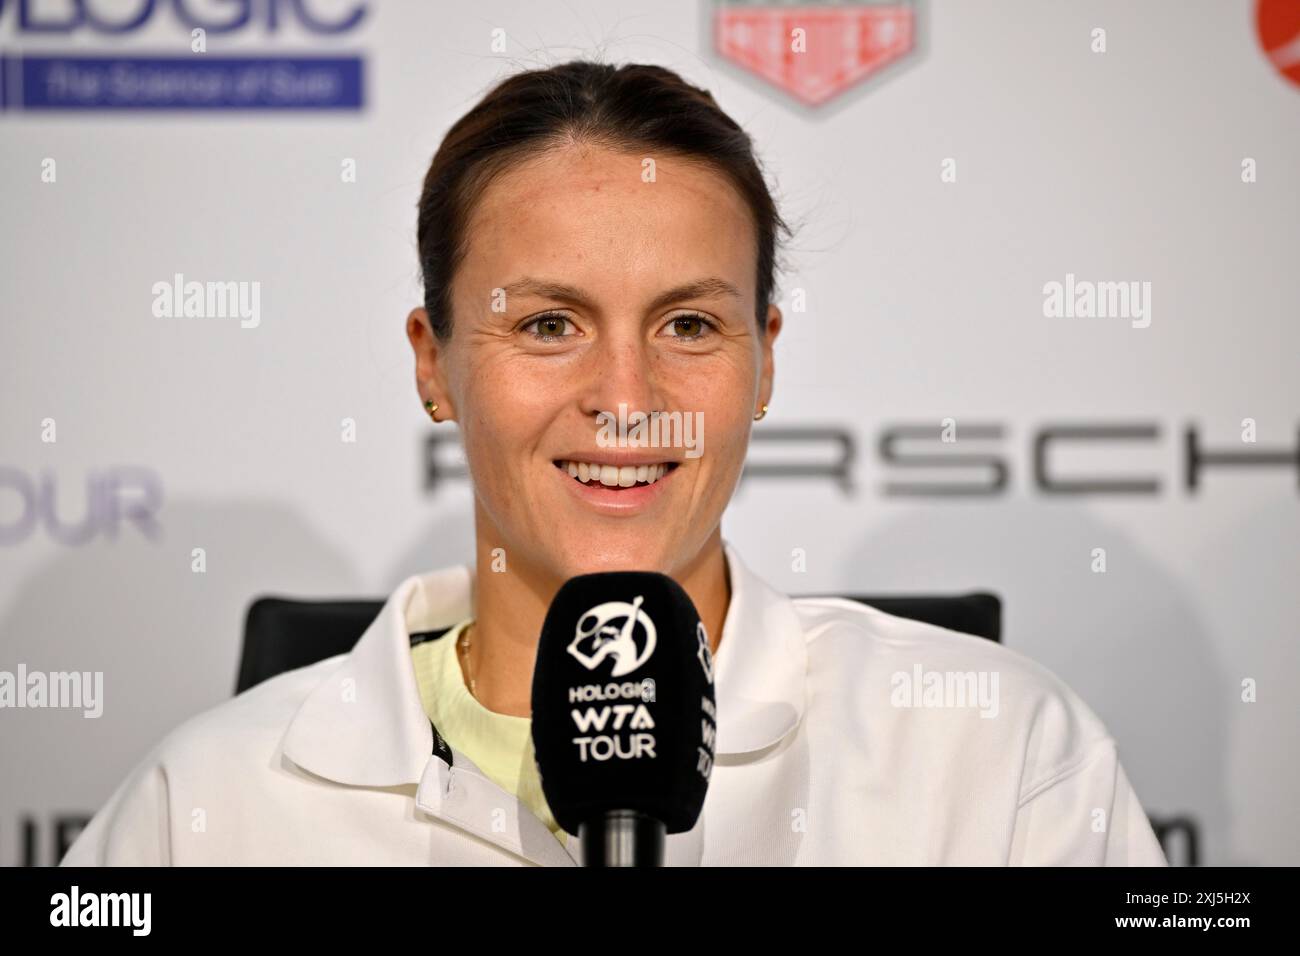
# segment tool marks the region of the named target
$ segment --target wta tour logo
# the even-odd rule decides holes
[[[641,608],[643,597],[638,595],[632,602],[613,601],[599,604],[583,614],[575,628],[575,637],[566,650],[589,670],[594,670],[611,656],[615,662],[610,677],[615,678],[625,676],[640,668],[652,655],[656,644],[656,630],[653,621]],[[638,640],[637,625],[641,626]]]
[[[810,106],[819,106],[913,53],[916,47],[917,17],[914,0],[861,0],[836,4],[791,0],[773,5],[752,0],[715,0],[713,12],[713,41],[716,52]]]
[[[707,681],[712,684],[714,680],[714,666],[706,631],[702,622],[697,622],[697,656]]]

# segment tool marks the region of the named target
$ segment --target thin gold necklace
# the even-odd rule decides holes
[[[473,673],[472,661],[469,655],[470,644],[469,641],[469,634],[474,625],[474,621],[470,621],[463,630],[459,644],[459,648],[464,654],[469,680],[469,690],[473,698],[477,701],[476,686],[476,679]]]

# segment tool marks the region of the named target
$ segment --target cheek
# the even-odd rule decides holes
[[[461,388],[458,414],[464,447],[477,484],[482,488],[507,487],[524,479],[518,456],[527,454],[534,447],[548,420],[544,410],[536,407],[535,393],[517,376],[496,374],[489,368],[469,369]]]
[[[562,403],[565,393],[563,385],[572,375],[565,363],[541,361],[534,357],[502,353],[499,348],[487,348],[465,365],[460,380],[461,394],[474,415],[483,418],[509,418],[506,427],[515,433],[527,433],[529,423],[553,419],[557,404]]]
[[[756,380],[753,369],[738,363],[727,363],[715,367],[709,374],[694,377],[694,386],[685,394],[681,407],[703,413],[704,458],[717,457],[715,464],[738,467],[747,449],[752,419],[751,408]]]
[[[743,465],[748,446],[750,430],[748,415],[736,415],[734,409],[728,409],[727,413],[716,415],[713,420],[706,418],[704,458],[715,457],[714,467],[726,472],[738,472]],[[707,426],[710,421],[714,423],[712,430]]]

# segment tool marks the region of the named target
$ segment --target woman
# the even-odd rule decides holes
[[[671,864],[1164,864],[1163,856],[1100,720],[1053,674],[1001,646],[836,599],[791,599],[762,583],[721,536],[720,520],[740,475],[753,422],[766,414],[773,388],[773,347],[783,320],[772,300],[777,234],[785,230],[745,133],[704,93],[664,68],[573,63],[509,77],[450,129],[432,162],[420,196],[418,234],[425,303],[406,318],[421,399],[434,423],[458,423],[475,489],[476,549],[474,563],[404,580],[352,653],[278,676],[181,726],[148,756],[77,840],[64,863],[216,863],[575,864],[578,842],[558,828],[545,803],[530,747],[530,688],[538,635],[550,600],[566,579],[591,571],[656,570],[676,578],[700,611],[714,655],[719,734],[707,801],[694,830],[668,836],[665,858]],[[701,422],[694,447],[608,447],[600,429],[623,408],[651,419]],[[912,675],[970,676],[996,692],[977,709],[900,691]]]

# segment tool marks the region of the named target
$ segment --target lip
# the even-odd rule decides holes
[[[663,455],[630,450],[602,449],[598,451],[578,451],[554,456],[553,461],[566,460],[591,464],[610,465],[615,467],[678,463],[677,459]]]
[[[663,477],[652,484],[640,485],[622,489],[612,489],[597,482],[584,484],[570,476],[568,472],[551,463],[551,468],[577,499],[599,513],[620,516],[631,516],[645,511],[652,507],[664,492],[663,486],[673,479],[680,466],[668,470]],[[621,465],[640,464],[650,464],[665,461],[661,459],[650,460],[640,455],[636,460],[619,455],[617,463]],[[604,464],[616,464],[615,460],[603,460],[609,456],[595,459],[589,458],[568,459]]]

